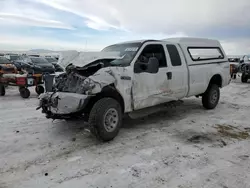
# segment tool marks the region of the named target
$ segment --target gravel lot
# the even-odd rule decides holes
[[[108,143],[100,143],[86,130],[81,122],[52,121],[45,118],[41,111],[36,111],[37,95],[33,91],[30,99],[22,99],[19,95],[17,88],[8,88],[4,97],[0,97],[0,188],[81,188],[85,187],[102,188],[158,188],[162,187],[181,188],[250,188],[250,142],[249,138],[250,130],[250,83],[242,84],[238,79],[222,90],[220,103],[215,110],[207,111],[202,108],[201,100],[195,98],[185,99],[183,105],[139,120],[125,120],[124,125],[116,139]]]

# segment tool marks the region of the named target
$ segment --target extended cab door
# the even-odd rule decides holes
[[[171,72],[174,69],[169,69],[167,61],[166,52],[166,48],[163,43],[159,42],[160,43],[154,42],[146,42],[142,47],[136,56],[134,62],[134,73],[132,89],[132,101],[133,99],[132,105],[134,110],[136,110],[152,106],[173,100],[173,98],[168,94],[170,87],[169,87],[171,80]],[[158,72],[154,73],[147,72],[147,66],[148,60],[152,57],[158,58],[159,64],[159,68]]]
[[[167,43],[166,45],[168,56],[169,54],[169,61],[168,72],[171,73],[172,78],[169,81],[169,89],[172,91],[168,93],[177,99],[180,99],[186,96],[188,92],[189,86],[189,80],[188,69],[185,58],[180,47],[178,45]]]

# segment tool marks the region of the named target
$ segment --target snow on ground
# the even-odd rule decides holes
[[[220,103],[215,110],[207,111],[202,108],[200,99],[192,98],[184,100],[184,105],[140,120],[125,120],[124,125],[119,134],[114,141],[107,143],[100,143],[86,130],[81,122],[52,121],[45,118],[41,112],[36,110],[37,97],[34,90],[30,99],[22,99],[16,88],[8,88],[5,98],[0,96],[0,188],[7,188],[74,188],[90,187],[97,188],[124,188],[138,188],[158,188],[162,187],[181,188],[250,188],[250,142],[248,134],[250,130],[250,85],[235,81],[222,90]]]

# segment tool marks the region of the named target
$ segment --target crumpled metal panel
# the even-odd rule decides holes
[[[62,92],[68,92],[82,94],[94,94],[100,92],[102,89],[104,87],[115,82],[115,79],[113,75],[112,77],[112,71],[108,69],[101,69],[91,76],[87,77],[81,75],[75,71],[74,72],[74,68],[71,68],[73,69],[69,71],[60,75],[55,78],[55,83],[54,87],[57,91]]]
[[[94,88],[94,82],[93,82],[89,79],[76,73],[72,72],[68,74],[66,73],[62,74],[55,78],[55,83],[54,87],[60,92],[69,92],[74,93],[83,94],[87,91]]]
[[[48,102],[51,104],[48,106],[50,111],[55,114],[68,114],[72,113],[77,112],[83,108],[84,101],[87,97],[87,95],[85,95],[74,93],[59,92],[53,93],[50,92],[42,94],[39,97],[39,99],[48,100],[47,102]]]

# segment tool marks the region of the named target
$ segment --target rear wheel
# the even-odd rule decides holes
[[[20,88],[19,92],[20,90],[20,96],[23,98],[29,98],[30,97],[30,93],[29,89],[25,88]]]
[[[248,77],[243,73],[241,77],[241,82],[243,83],[247,83],[248,79]]]
[[[109,98],[103,98],[96,102],[91,110],[90,114],[89,115],[89,124],[91,132],[100,140],[103,141],[109,141],[114,139],[117,135],[121,126],[122,122],[122,114],[121,105],[115,99]]]
[[[214,84],[213,84],[211,85],[210,85],[205,93],[203,94],[202,99],[202,103],[204,108],[209,109],[214,109],[217,105],[219,101],[220,97],[220,91],[218,85]]]
[[[5,86],[4,85],[0,85],[0,96],[4,96],[5,94]]]

